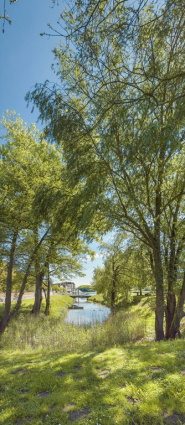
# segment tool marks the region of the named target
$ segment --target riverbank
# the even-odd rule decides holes
[[[106,304],[103,299],[103,296],[101,294],[98,294],[94,295],[88,298],[88,302],[94,302],[99,303],[103,305],[107,305]]]
[[[34,300],[24,300],[21,307],[19,314],[10,324],[1,338],[0,343],[0,349],[11,351],[16,347],[23,350],[34,350],[40,347],[44,350],[54,351],[59,349],[81,351],[85,349],[95,349],[98,347],[104,348],[112,346],[122,343],[134,342],[140,339],[150,340],[154,339],[154,312],[148,304],[146,299],[142,300],[138,305],[132,306],[128,309],[124,311],[120,311],[114,316],[110,315],[108,319],[101,323],[95,320],[91,327],[89,321],[72,323],[66,323],[66,317],[68,313],[67,307],[75,302],[67,295],[59,295],[51,298],[50,317],[44,316],[45,300],[43,300],[42,313],[36,317],[30,314]],[[80,314],[85,313],[84,309]]]
[[[50,298],[50,315],[51,317],[55,317],[59,315],[62,308],[66,309],[74,303],[74,300],[68,295],[55,295]],[[18,316],[22,314],[24,315],[30,313],[33,307],[34,303],[34,295],[32,298],[24,299],[22,301],[21,307],[19,311]],[[42,307],[41,309],[42,313],[44,313],[46,305],[45,297],[44,299],[43,297],[42,303]],[[0,318],[2,317],[4,309],[4,304],[0,302]],[[11,305],[11,309],[12,311],[17,301],[13,301]]]
[[[145,318],[134,312],[120,312],[114,316],[110,315],[109,318],[102,323],[98,322],[91,326],[89,324],[81,325],[65,322],[67,312],[66,308],[60,308],[60,314],[47,317],[43,314],[37,317],[29,314],[21,314],[11,322],[2,336],[0,342],[0,349],[6,351],[14,351],[15,347],[21,350],[36,350],[41,348],[43,352],[54,351],[59,350],[79,352],[93,349],[111,347],[117,345],[135,341],[147,337],[151,338],[145,324]]]
[[[117,310],[125,308],[129,308],[133,305],[134,305],[138,304],[142,299],[146,300],[146,296],[148,300],[149,299],[154,299],[156,297],[153,295],[149,295],[149,294],[147,291],[146,293],[142,295],[138,295],[135,293],[131,293],[130,296],[130,300],[126,302],[125,299],[120,296],[119,300],[115,303],[117,304],[115,305]],[[104,299],[102,294],[97,294],[88,298],[88,302],[93,302],[110,307]]]
[[[155,317],[154,319],[155,305],[155,296],[151,295],[152,296],[139,295],[135,295],[130,297],[130,301],[125,302],[125,300],[124,300],[120,297],[119,301],[116,303],[115,308],[116,312],[124,311],[125,312],[138,315],[138,317],[142,317],[145,320],[146,328],[151,330],[153,328],[154,330],[154,325]],[[100,294],[96,294],[98,295],[92,295],[94,296],[88,298],[88,302],[93,303],[97,303],[103,306],[109,306],[104,300],[102,295]]]

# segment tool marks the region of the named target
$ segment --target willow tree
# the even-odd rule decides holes
[[[156,2],[135,2],[135,8],[125,2],[101,0],[95,4],[89,0],[85,6],[81,1],[72,9],[64,11],[61,15],[65,29],[65,40],[54,50],[56,62],[55,70],[60,80],[59,84],[51,87],[47,81],[44,85],[36,85],[35,90],[27,95],[27,101],[33,100],[40,110],[40,119],[47,119],[46,133],[62,146],[73,183],[85,182],[86,196],[92,195],[91,208],[103,211],[105,215],[116,228],[130,232],[147,246],[151,254],[151,264],[154,270],[156,290],[156,307],[155,320],[156,340],[164,339],[163,321],[164,317],[164,257],[168,278],[168,290],[166,312],[168,317],[166,335],[174,336],[173,328],[174,316],[177,312],[174,288],[176,284],[176,271],[184,246],[185,237],[184,218],[184,196],[185,190],[184,159],[184,75],[184,28],[185,6],[184,0]]]

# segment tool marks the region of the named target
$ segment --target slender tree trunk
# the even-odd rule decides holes
[[[175,252],[171,252],[168,273],[168,285],[167,300],[167,304],[165,309],[166,323],[166,339],[168,339],[172,337],[171,335],[174,333],[175,329],[173,329],[174,325],[174,317],[176,310],[176,297],[173,290],[174,286],[176,282],[176,278],[175,257]]]
[[[36,256],[35,261],[35,271],[36,279],[35,296],[35,300],[34,305],[32,311],[33,314],[38,315],[40,314],[42,302],[42,288],[43,278],[44,276],[41,270],[40,271],[40,266],[38,258]],[[38,229],[36,228],[34,232],[35,244],[36,247],[38,244]]]
[[[160,243],[161,233],[161,191],[160,192],[161,184],[161,177],[159,177],[159,184],[157,189],[156,198],[156,209],[155,213],[156,217],[154,227],[154,246],[153,250],[154,262],[154,269],[156,285],[156,299],[155,322],[155,326],[156,342],[164,339],[163,321],[164,319],[164,305],[163,282],[163,270],[161,256],[161,247]]]
[[[44,293],[45,298],[45,302],[47,297],[47,292],[45,288],[43,287],[42,289]]]
[[[33,314],[38,315],[40,314],[42,302],[42,289],[43,279],[44,275],[43,272],[41,272],[36,275],[36,283],[35,296],[35,300],[34,305],[32,311]]]
[[[21,306],[22,299],[27,281],[28,276],[31,266],[33,262],[34,256],[32,256],[26,270],[21,287],[17,301],[17,302],[14,309],[10,315],[9,316],[7,324],[15,317],[19,310]]]
[[[167,339],[171,338],[171,331],[172,331],[174,315],[176,310],[176,297],[174,293],[174,288],[177,278],[177,267],[176,248],[175,244],[176,236],[176,223],[174,222],[172,226],[172,228],[170,238],[170,255],[169,262],[167,256],[166,259],[166,267],[168,275],[168,285],[167,300],[167,304],[165,309],[166,323],[166,339]]]
[[[173,291],[168,290],[167,299],[167,305],[165,310],[166,322],[166,339],[172,338],[172,336],[170,336],[174,333],[175,329],[173,329],[174,326],[173,321],[176,310],[176,297]]]
[[[16,243],[18,232],[14,232],[14,233],[11,246],[9,263],[8,266],[7,278],[6,287],[5,309],[4,312],[3,317],[0,324],[0,335],[3,333],[8,323],[8,319],[10,314],[11,304],[12,284],[12,274],[13,270],[15,253]]]
[[[161,258],[160,251],[155,249],[154,252],[154,269],[155,273],[156,289],[156,300],[155,321],[155,325],[156,341],[159,341],[164,339],[163,323],[164,315],[164,305],[163,284],[163,271]]]
[[[114,260],[112,265],[113,277],[112,287],[111,294],[111,310],[112,314],[115,314],[115,297],[116,281],[115,271],[115,267]]]
[[[45,315],[47,316],[49,315],[50,303],[50,283],[49,268],[49,263],[48,266],[48,284],[47,291],[46,302]]]
[[[176,311],[174,313],[173,322],[172,320],[170,331],[170,338],[174,339],[176,335],[177,333],[180,339],[181,338],[180,327],[180,323],[181,319],[185,316],[185,311],[184,313],[183,308],[185,300],[185,273],[184,271],[183,281],[182,285],[178,302],[176,307]]]

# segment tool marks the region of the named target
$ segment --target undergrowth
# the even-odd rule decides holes
[[[43,315],[35,318],[31,315],[20,314],[18,318],[14,320],[6,330],[3,335],[0,342],[0,349],[12,351],[16,348],[22,350],[34,350],[39,348],[46,350],[54,351],[58,349],[68,351],[80,351],[92,349],[100,347],[102,348],[114,346],[118,344],[123,344],[129,342],[134,342],[144,337],[146,332],[145,318],[138,316],[137,312],[129,313],[120,312],[115,316],[111,316],[103,323],[97,323],[91,326],[86,325],[82,326],[65,323],[66,310],[62,308],[60,317],[47,317]]]

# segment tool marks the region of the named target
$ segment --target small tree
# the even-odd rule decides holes
[[[104,266],[103,268],[97,267],[94,271],[93,278],[93,282],[94,288],[98,293],[102,293],[104,298],[108,303],[113,313],[115,312],[116,301],[117,302],[121,296],[121,298],[127,300],[128,298],[129,291],[133,284],[130,273],[128,267],[128,251],[124,245],[121,237],[117,236],[113,242],[108,244],[103,244],[102,250],[105,252]]]

